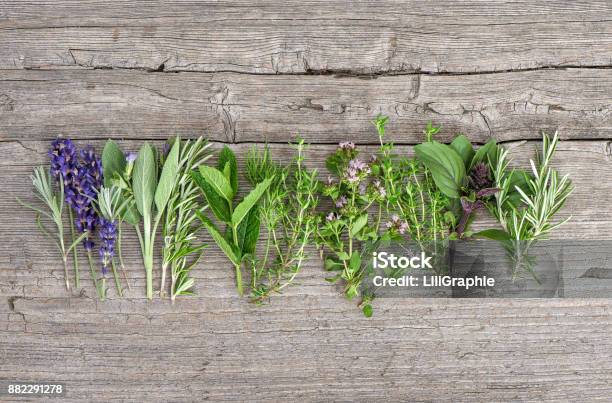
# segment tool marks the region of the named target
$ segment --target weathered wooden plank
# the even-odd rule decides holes
[[[368,320],[342,308],[343,303],[335,298],[285,297],[282,304],[255,308],[237,300],[221,300],[209,296],[158,309],[161,304],[142,304],[129,300],[99,304],[87,299],[16,299],[8,323],[5,315],[0,315],[0,343],[3,359],[0,374],[2,378],[52,379],[66,382],[71,401],[125,399],[152,400],[288,400],[347,400],[370,401],[376,398],[418,401],[592,400],[608,398],[612,373],[609,360],[611,320],[609,302],[604,300],[484,301],[380,300],[385,311]]]
[[[66,67],[125,68],[172,71],[228,71],[269,74],[332,71],[349,71],[353,73],[425,72],[475,72],[538,68],[548,66],[609,66],[612,52],[612,10],[608,1],[564,2],[466,2],[375,1],[357,2],[296,1],[247,1],[223,3],[188,1],[131,2],[88,0],[84,1],[39,2],[3,1],[0,17],[0,68],[62,68]]]
[[[215,140],[243,142],[255,141],[286,142],[288,137],[297,133],[310,142],[327,143],[350,140],[360,143],[378,143],[377,134],[369,122],[378,112],[391,116],[387,137],[396,143],[413,144],[422,141],[422,129],[429,120],[444,126],[441,140],[447,140],[457,132],[464,132],[474,141],[484,142],[491,136],[503,141],[539,138],[538,130],[559,131],[564,139],[612,139],[612,70],[569,69],[461,76],[404,75],[366,80],[352,77],[310,76],[261,76],[227,73],[190,73],[170,74],[99,70],[67,71],[1,71],[0,76],[0,139],[49,139],[58,134],[81,138],[164,138],[171,134],[192,135],[204,134]]]

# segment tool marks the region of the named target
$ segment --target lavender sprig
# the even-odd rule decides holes
[[[73,208],[72,208],[76,194],[73,186],[77,172],[78,154],[75,144],[69,139],[58,138],[52,142],[49,152],[51,176],[55,179],[56,183],[60,184],[64,192],[64,199],[69,208],[68,210],[71,234],[71,239],[75,240],[75,232]],[[80,288],[80,278],[77,249],[73,248],[73,264],[75,276],[75,287]]]

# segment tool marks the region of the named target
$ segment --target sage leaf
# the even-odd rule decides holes
[[[272,182],[273,178],[268,178],[258,184],[235,208],[233,212],[231,221],[233,226],[237,227],[247,215],[248,213],[255,205],[268,188]]]
[[[235,265],[240,265],[241,260],[232,247],[221,234],[217,228],[211,220],[200,212],[196,211],[198,217],[213,239],[217,244],[221,250],[225,253],[229,260]]]
[[[198,185],[205,197],[207,202],[216,218],[225,223],[231,223],[231,215],[229,206],[227,201],[215,191],[212,187],[202,176],[199,172],[195,170],[191,172],[191,176],[195,183]]]
[[[155,202],[158,215],[161,215],[165,209],[177,179],[179,167],[180,141],[178,137],[174,142],[174,143],[164,162],[159,181],[155,194]]]
[[[436,141],[432,141],[415,146],[415,151],[418,158],[431,172],[434,180],[437,186],[443,193],[452,198],[456,198],[460,197],[460,189],[463,183],[465,176],[465,166],[462,159],[456,151],[448,145],[440,143]]]
[[[475,152],[470,141],[469,141],[465,135],[459,135],[454,139],[450,145],[451,149],[452,147],[462,159],[465,167],[469,167],[472,160],[475,154]]]
[[[134,164],[133,185],[134,196],[137,208],[139,212],[146,221],[151,215],[151,211],[157,185],[157,170],[155,154],[153,147],[146,143],[140,149],[136,160]]]
[[[238,187],[238,182],[237,163],[235,155],[232,151],[228,146],[224,146],[219,155],[218,163],[217,167],[219,171],[223,171],[229,181],[234,195],[237,193]]]
[[[109,139],[106,143],[103,150],[102,157],[103,174],[105,187],[112,187],[112,181],[116,174],[122,175],[125,169],[127,163],[124,155],[120,148],[114,141]]]
[[[206,166],[200,166],[199,169],[201,175],[211,187],[216,192],[225,199],[229,203],[231,203],[233,198],[234,193],[229,180],[225,176],[222,172],[212,167]]]

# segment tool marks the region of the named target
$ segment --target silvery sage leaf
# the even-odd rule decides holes
[[[161,215],[164,211],[170,197],[178,176],[180,147],[180,139],[176,138],[172,147],[165,160],[155,194],[155,202],[158,215]]]
[[[146,143],[140,149],[134,165],[133,181],[132,186],[135,200],[137,208],[140,213],[146,220],[150,217],[157,184],[157,170],[155,153],[152,146]]]
[[[126,164],[125,156],[119,147],[114,141],[109,139],[106,143],[103,150],[102,157],[103,174],[105,187],[112,187],[112,181],[116,174],[123,174]]]

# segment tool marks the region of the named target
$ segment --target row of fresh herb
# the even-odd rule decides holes
[[[74,286],[78,288],[80,279],[77,247],[82,244],[99,298],[105,299],[107,273],[111,271],[119,296],[127,279],[121,248],[122,228],[126,224],[134,227],[140,243],[146,278],[146,296],[153,299],[154,253],[161,254],[160,296],[164,296],[168,287],[166,278],[169,271],[170,298],[191,294],[194,282],[189,273],[204,252],[196,234],[204,227],[233,265],[238,293],[244,295],[243,273],[248,275],[248,287],[252,301],[261,303],[293,283],[305,260],[309,245],[315,245],[320,251],[326,269],[334,273],[327,281],[342,282],[347,299],[361,297],[361,305],[366,316],[371,316],[371,295],[360,295],[360,285],[371,268],[367,258],[382,242],[410,240],[424,247],[425,243],[473,237],[485,237],[503,242],[510,254],[517,256],[514,241],[536,242],[562,223],[553,219],[573,190],[567,175],[562,177],[550,166],[559,138],[544,134],[542,147],[529,171],[511,168],[507,150],[493,140],[476,149],[464,135],[457,135],[449,145],[433,140],[440,129],[429,124],[424,131],[424,142],[416,146],[413,158],[400,152],[384,139],[388,117],[378,116],[373,122],[380,140],[380,148],[368,158],[363,158],[354,143],[343,142],[325,162],[330,175],[326,181],[319,181],[317,170],[308,169],[304,163],[305,144],[301,141],[295,145],[295,155],[288,164],[274,160],[268,147],[254,148],[247,155],[244,175],[251,189],[239,190],[239,169],[234,153],[226,146],[220,151],[216,167],[206,163],[211,156],[208,143],[201,138],[194,140],[171,139],[161,152],[145,143],[137,153],[124,153],[114,141],[108,140],[99,159],[90,145],[78,151],[72,140],[57,138],[49,150],[50,168],[37,166],[31,180],[44,207],[25,205],[37,212],[36,221],[41,230],[56,241],[63,261],[67,289],[70,285],[68,263],[71,258],[74,268]],[[500,227],[472,233],[470,226],[478,210],[487,210],[499,221]],[[320,195],[330,200],[333,209],[322,213],[318,207]],[[65,243],[64,210],[70,223],[70,243]],[[101,267],[99,274],[93,255],[97,243]],[[55,231],[50,231],[42,221],[43,216],[55,224]],[[163,245],[156,249],[155,240],[160,231]]]

